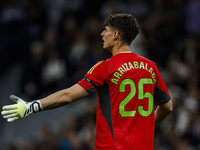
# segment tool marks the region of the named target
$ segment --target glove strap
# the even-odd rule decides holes
[[[32,107],[33,113],[35,113],[43,110],[43,108],[41,104],[40,100],[34,100],[36,101],[32,101],[30,107]]]
[[[24,117],[25,117],[33,113],[35,113],[43,110],[43,108],[41,104],[40,100],[34,100],[36,101],[29,102],[28,105],[29,105],[23,116]]]

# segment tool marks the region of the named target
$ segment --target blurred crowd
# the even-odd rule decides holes
[[[148,58],[157,63],[158,67],[171,95],[174,107],[173,111],[163,122],[156,126],[155,131],[155,150],[200,150],[200,73],[200,0],[101,0],[8,0],[0,2],[0,77],[5,74],[13,65],[17,64],[21,65],[20,84],[18,88],[18,93],[32,99],[36,99],[48,93],[71,86],[83,78],[84,74],[99,60],[104,60],[111,57],[111,53],[102,49],[102,39],[100,34],[104,28],[103,23],[104,19],[110,14],[123,12],[130,13],[136,17],[141,28],[136,40],[132,42],[131,47],[132,51]],[[38,139],[28,139],[20,144],[10,143],[3,150],[92,150],[94,146],[95,126],[95,103],[88,99],[88,111],[80,115],[73,115],[67,119],[66,123],[61,124],[60,131],[57,133],[52,132],[51,128],[43,124],[39,130],[40,136]]]

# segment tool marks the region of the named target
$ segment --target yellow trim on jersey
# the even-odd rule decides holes
[[[102,61],[99,62],[90,69],[87,73],[87,74],[91,74],[96,67],[100,64],[101,64]]]

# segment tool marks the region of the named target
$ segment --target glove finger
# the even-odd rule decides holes
[[[2,108],[4,110],[10,110],[17,109],[17,105],[15,104],[11,105],[7,105]]]
[[[20,102],[22,99],[14,95],[12,95],[11,94],[10,99],[16,102]]]
[[[6,119],[16,117],[18,116],[18,113],[13,113],[15,114],[4,115],[3,118]]]
[[[15,117],[7,119],[7,122],[11,122],[15,120],[19,119],[19,117]]]
[[[17,110],[10,110],[8,111],[7,109],[6,111],[2,111],[1,113],[3,116],[13,114],[17,112]]]

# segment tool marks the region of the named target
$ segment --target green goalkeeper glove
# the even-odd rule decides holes
[[[3,115],[3,118],[7,119],[8,122],[11,122],[15,120],[23,118],[33,113],[35,113],[43,110],[43,108],[41,104],[40,100],[36,100],[31,102],[26,102],[20,98],[16,96],[12,95],[10,97],[11,101],[12,100],[16,102],[17,102],[17,104],[9,105],[7,105],[2,108],[4,110],[0,113]]]

